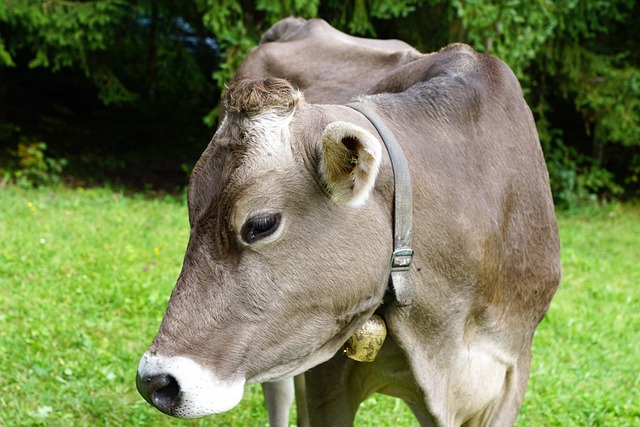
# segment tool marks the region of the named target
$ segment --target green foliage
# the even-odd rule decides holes
[[[14,180],[20,186],[24,188],[55,185],[61,183],[61,174],[68,161],[63,158],[57,159],[49,156],[45,153],[47,149],[47,143],[40,141],[33,141],[23,137],[18,145],[17,150],[12,152],[15,159],[15,164],[5,171],[4,175]]]
[[[610,57],[582,51],[582,57],[580,63],[580,71],[573,69],[568,70],[570,81],[577,82],[576,87],[569,88],[575,91],[575,106],[584,118],[596,144],[613,144],[617,143],[627,146],[635,146],[640,145],[640,69],[629,66],[625,66],[623,61],[615,57]],[[623,65],[616,66],[616,62]]]
[[[567,210],[574,211],[587,205],[595,206],[604,200],[610,200],[622,194],[624,190],[616,181],[612,173],[596,164],[592,158],[580,154],[572,147],[566,145],[561,138],[555,138],[545,151],[547,166],[549,170],[552,191],[556,205]],[[596,195],[600,195],[599,199]]]
[[[496,54],[512,67],[522,82],[523,88],[538,117],[538,122],[544,122],[546,126],[541,127],[541,140],[552,139],[559,132],[567,137],[576,131],[558,122],[564,112],[556,111],[559,96],[573,109],[573,113],[580,118],[585,133],[580,139],[547,146],[552,178],[561,182],[554,182],[556,200],[566,206],[599,196],[620,195],[629,170],[610,172],[609,167],[618,167],[619,158],[640,149],[640,66],[636,52],[621,29],[630,27],[633,19],[638,20],[638,3],[631,0],[620,0],[609,2],[597,2],[586,0],[572,0],[563,2],[511,0],[506,2],[491,0],[456,1],[452,3],[465,31],[462,39],[481,51]],[[630,38],[638,43],[637,32]]]
[[[0,426],[266,426],[267,416],[259,386],[248,387],[241,405],[229,412],[199,420],[178,420],[164,415],[146,403],[135,390],[135,372],[139,359],[157,331],[171,290],[179,273],[190,231],[184,198],[129,196],[103,188],[70,190],[62,188],[23,189],[12,185],[2,190],[0,213]],[[640,206],[617,205],[608,210],[597,208],[588,214],[559,215],[564,279],[547,315],[536,332],[531,379],[517,426],[635,426],[640,415],[638,383],[640,314],[637,309],[640,299],[640,247],[636,242],[640,231]],[[387,396],[375,395],[363,403],[355,426],[418,426],[407,406]]]
[[[194,163],[210,136],[210,131],[202,122],[202,117],[216,104],[218,96],[211,75],[219,59],[219,51],[196,10],[195,3],[178,0],[144,0],[133,2],[122,0],[73,1],[66,0],[38,1],[17,0],[0,2],[0,37],[7,60],[0,67],[0,127],[23,130],[19,132],[0,132],[0,155],[7,156],[7,147],[15,148],[24,135],[30,140],[45,140],[52,153],[62,153],[69,160],[65,172],[82,180],[134,181],[141,186],[147,180],[164,187],[163,178],[147,177],[172,167],[178,170],[182,162]],[[183,178],[175,187],[187,185]],[[0,164],[10,162],[0,157]],[[163,162],[159,168],[154,162]]]
[[[254,2],[241,2],[230,0],[196,0],[203,13],[203,22],[213,33],[219,42],[224,60],[220,65],[220,69],[214,73],[214,78],[222,90],[226,81],[230,80],[249,50],[257,44],[262,33],[279,20],[288,16],[297,16],[308,18],[316,16],[319,0],[306,1],[298,0],[258,0]]]
[[[625,184],[636,187],[637,194],[635,195],[640,195],[640,154],[635,156],[631,159],[630,166],[630,174],[626,178]]]
[[[124,0],[78,1],[55,0],[44,2],[34,2],[29,0],[1,1],[0,10],[0,59],[6,66],[16,67],[16,56],[28,51],[28,68],[44,67],[54,72],[67,68],[77,69],[89,77],[93,75],[93,81],[99,89],[99,96],[106,104],[131,100],[133,96],[110,71],[102,70],[95,73],[95,69],[99,67],[97,55],[113,47],[118,39],[118,30],[121,23],[131,12],[128,2]]]
[[[546,1],[533,2],[521,0],[498,1],[494,0],[471,0],[467,1],[453,0],[452,5],[463,28],[461,40],[472,45],[476,49],[480,51],[495,54],[509,64],[520,79],[527,79],[524,71],[547,41],[552,38],[556,19],[554,2]]]
[[[139,99],[140,94],[151,85],[166,85],[157,89],[159,93],[185,91],[203,91],[206,78],[198,68],[194,52],[188,52],[173,36],[181,30],[174,19],[180,6],[177,0],[151,0],[136,2],[121,0],[74,1],[64,0],[53,0],[36,4],[29,0],[16,0],[2,3],[0,10],[0,59],[5,65],[14,66],[16,57],[21,55],[28,59],[28,68],[45,68],[55,72],[65,69],[74,69],[82,72],[98,89],[97,97],[106,105],[130,103]],[[189,7],[182,12],[189,13]]]
[[[558,80],[557,88],[565,98],[571,100],[582,117],[595,146],[607,144],[620,144],[624,146],[640,146],[640,71],[639,64],[631,56],[631,52],[624,50],[624,42],[610,31],[630,16],[635,3],[627,0],[606,3],[600,2],[574,1],[571,8],[558,15],[558,26],[561,31],[553,45],[547,45],[540,53],[540,59],[547,64],[553,64],[548,70],[549,76]],[[603,44],[599,39],[606,40]]]
[[[374,37],[378,36],[377,35],[375,20],[389,20],[395,18],[408,16],[410,13],[416,10],[417,5],[424,2],[424,0],[405,0],[401,1],[379,0],[368,1],[362,0],[347,3],[336,0],[329,0],[321,4],[321,13],[322,17],[332,23],[333,26],[351,34]]]
[[[638,386],[638,359],[637,344],[640,340],[640,313],[636,308],[640,303],[640,288],[636,285],[640,279],[640,247],[637,243],[637,237],[640,233],[640,207],[616,204],[607,209],[592,209],[576,215],[559,215],[559,225],[562,248],[563,279],[546,317],[539,326],[534,343],[531,378],[517,426],[634,426],[640,418],[640,390]]]
[[[127,15],[129,2],[122,0],[107,0],[86,2],[54,0],[43,2],[35,2],[28,0],[3,1],[0,10],[0,21],[23,37],[11,37],[11,45],[0,50],[8,59],[5,64],[13,63],[12,56],[21,48],[32,50],[33,58],[29,63],[29,67],[51,67],[54,71],[66,67],[77,67],[89,74],[89,53],[104,50],[118,36],[114,26]]]
[[[250,49],[273,23],[287,16],[320,17],[342,31],[360,36],[401,39],[425,51],[434,51],[451,42],[467,42],[479,51],[497,55],[510,65],[522,83],[523,92],[533,110],[548,159],[557,203],[568,208],[587,201],[639,196],[640,111],[640,3],[634,0],[593,1],[589,0],[401,0],[357,0],[349,3],[339,0],[139,0],[50,1],[14,0],[0,2],[0,123],[7,121],[28,129],[55,149],[69,144],[69,130],[81,135],[80,126],[92,127],[94,136],[90,149],[99,152],[124,145],[137,146],[147,140],[169,147],[186,132],[189,140],[207,141],[209,130],[196,129],[204,122],[211,127],[216,123],[220,93]],[[50,89],[53,73],[62,74],[60,87],[77,88],[77,92],[59,95],[75,100],[85,98],[101,102],[102,110],[83,100],[78,105],[37,93]],[[194,31],[188,36],[214,36],[221,50],[199,51],[185,44],[185,24]],[[89,111],[96,115],[89,120],[74,120]],[[95,122],[113,124],[106,131]],[[88,151],[82,144],[70,151]],[[70,158],[70,167],[78,163]]]

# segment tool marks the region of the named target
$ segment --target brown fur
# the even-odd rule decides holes
[[[297,20],[280,29],[287,35],[279,41],[276,30],[246,61],[256,73],[232,83],[227,100],[228,118],[195,167],[189,194],[189,209],[192,231],[184,265],[158,334],[147,354],[182,355],[196,361],[224,380],[234,375],[261,382],[316,365],[305,373],[311,425],[352,426],[358,406],[370,393],[378,391],[405,399],[423,426],[510,426],[514,423],[528,383],[533,335],[551,301],[560,279],[559,239],[547,173],[533,118],[514,75],[502,61],[457,43],[431,55],[410,55],[411,61],[392,61],[397,53],[358,39],[345,44],[345,35],[316,22],[309,26]],[[377,92],[362,99],[374,108],[394,132],[408,160],[414,187],[414,260],[410,277],[416,303],[409,307],[396,307],[385,295],[392,242],[393,172],[388,158],[383,154],[374,188],[359,209],[345,207],[332,199],[329,174],[322,173],[324,131],[332,124],[345,121],[378,138],[375,129],[362,115],[342,105],[318,105],[299,99],[293,85],[303,90],[308,100],[339,104],[354,96]],[[386,319],[390,335],[375,363],[357,364],[338,352],[345,339],[375,311]],[[222,144],[236,139],[265,111],[292,113],[269,141],[254,139],[251,144]],[[252,216],[279,213],[283,222],[276,238],[252,245],[242,241],[240,231]],[[350,139],[343,140],[345,166],[354,153]],[[274,76],[290,79],[291,84],[260,75],[266,70]],[[275,160],[274,148],[288,154]],[[336,172],[343,177],[350,171],[346,166]],[[295,54],[298,62],[291,62],[286,53]],[[273,52],[285,53],[276,63]]]
[[[274,111],[282,113],[291,112],[302,98],[302,94],[298,91],[288,82],[282,79],[270,78],[257,80],[240,76],[233,80],[227,89],[224,102],[226,110],[231,114],[235,113],[250,117],[257,115],[266,111]]]

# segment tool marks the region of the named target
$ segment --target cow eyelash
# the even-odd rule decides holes
[[[281,221],[281,214],[277,213],[263,213],[250,218],[243,224],[241,231],[241,238],[248,244],[252,244],[259,240],[271,235],[279,228]]]

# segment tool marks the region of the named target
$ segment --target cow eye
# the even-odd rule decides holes
[[[277,213],[265,213],[249,218],[242,227],[241,234],[242,238],[246,243],[251,244],[274,233],[279,227],[281,220],[281,215]]]

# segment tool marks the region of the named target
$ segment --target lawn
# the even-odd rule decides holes
[[[105,189],[24,190],[9,186],[0,190],[0,426],[266,426],[268,422],[259,386],[249,387],[241,404],[229,413],[202,420],[180,421],[164,416],[144,402],[135,389],[136,364],[158,328],[168,296],[178,275],[189,232],[184,198],[131,196]],[[640,424],[640,206],[619,205],[581,215],[560,215],[564,273],[562,285],[536,336],[531,381],[517,426],[628,426]],[[356,426],[417,426],[405,405],[393,399],[377,395],[364,402]]]

